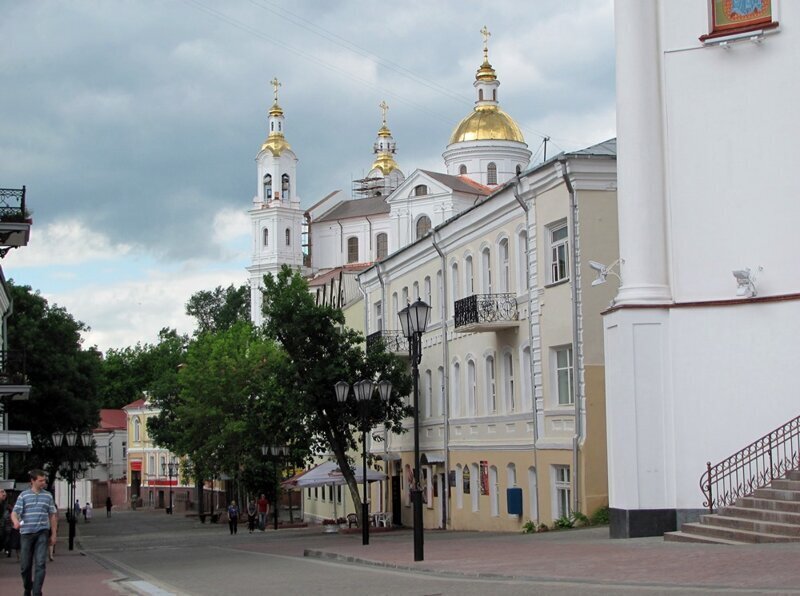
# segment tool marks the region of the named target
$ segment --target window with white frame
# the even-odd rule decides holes
[[[503,356],[504,397],[504,406],[507,413],[513,413],[516,409],[515,384],[513,360],[513,356],[511,352],[505,352]]]
[[[526,279],[527,277],[527,234],[523,229],[517,236],[517,257],[516,261],[517,277],[517,293],[519,294],[525,292],[527,287]]]
[[[437,410],[436,414],[441,416],[444,415],[445,403],[445,381],[444,368],[439,366],[437,373],[438,383],[438,389]]]
[[[286,246],[291,246],[291,231],[288,227],[285,230],[285,242]]]
[[[347,239],[347,263],[353,263],[358,262],[359,256],[359,242],[357,237],[354,236]]]
[[[463,496],[464,492],[463,487],[463,469],[461,464],[457,464],[456,467],[456,506],[459,510],[463,508]]]
[[[401,304],[400,309],[405,308],[409,303],[409,294],[408,287],[403,287],[401,291]]]
[[[412,286],[412,293],[411,298],[412,302],[417,300],[417,299],[421,298],[419,286],[419,283],[415,281]]]
[[[489,485],[490,501],[491,515],[495,517],[499,515],[499,489],[498,470],[493,464],[489,469]]]
[[[158,476],[158,472],[155,468],[155,455],[148,455],[148,476],[153,477]]]
[[[452,366],[452,372],[450,388],[451,392],[450,407],[450,413],[451,417],[458,417],[461,412],[459,405],[460,399],[460,385],[461,381],[460,372],[460,362],[454,362]]]
[[[476,401],[477,403],[476,388],[476,369],[474,361],[470,359],[467,363],[467,416],[475,416],[477,413]]]
[[[458,274],[459,272],[457,263],[451,263],[451,289],[452,297],[453,301],[459,300],[461,297],[459,289],[459,281]]]
[[[510,274],[509,251],[508,239],[503,238],[499,244],[499,265],[500,269],[498,283],[499,281],[499,292],[505,293],[510,291]]]
[[[266,174],[263,178],[263,183],[264,201],[268,202],[272,200],[272,177],[270,174]]]
[[[388,235],[385,233],[378,233],[376,236],[376,242],[377,258],[380,259],[385,258],[388,254]]]
[[[488,355],[485,360],[486,401],[486,414],[493,414],[497,412],[496,380],[495,373],[495,363],[494,356]]]
[[[429,217],[424,215],[417,220],[416,227],[416,239],[420,239],[430,232],[431,226],[431,221]]]
[[[137,442],[141,441],[141,424],[138,416],[134,417],[133,424],[133,441]]]
[[[464,297],[470,296],[475,293],[474,284],[474,270],[473,259],[471,255],[465,257],[465,274]]]
[[[268,246],[269,240],[269,231],[266,227],[263,230],[263,246]]]
[[[289,198],[290,186],[290,178],[287,174],[283,174],[281,178],[281,199],[285,200]]]
[[[480,469],[478,464],[474,463],[469,467],[471,468],[470,479],[470,489],[472,500],[472,512],[479,512],[480,483]]]
[[[481,255],[482,279],[481,278],[482,288],[482,293],[487,294],[492,294],[491,253],[490,249],[487,247],[482,250]]]
[[[382,301],[379,300],[374,303],[375,327],[374,331],[383,331],[383,314]]]
[[[550,250],[550,283],[556,283],[568,279],[569,275],[568,250],[568,229],[566,221],[561,223],[548,227]]]
[[[487,167],[487,185],[497,185],[497,167],[494,162],[490,162]]]
[[[438,270],[436,275],[437,287],[437,304],[439,308],[435,309],[440,315],[444,310],[444,318],[446,318],[446,308],[441,307],[444,305],[443,299],[444,297],[444,289],[443,274],[441,269]]]
[[[571,346],[564,346],[555,348],[551,352],[553,361],[555,388],[557,395],[557,401],[558,405],[570,405],[574,403],[573,388],[573,377],[572,350]]]
[[[432,371],[428,369],[425,371],[424,378],[424,402],[423,415],[426,417],[432,417],[433,380]]]
[[[397,292],[393,292],[392,297],[392,316],[396,315],[400,310],[399,300]],[[395,322],[399,325],[398,321]],[[405,307],[405,304],[402,306]]]
[[[554,493],[554,505],[553,510],[556,514],[556,518],[567,516],[571,515],[571,485],[570,470],[569,466],[554,465],[553,469],[554,483],[553,481]]]
[[[431,279],[429,276],[425,276],[423,283],[423,293],[422,298],[429,306],[433,306],[432,295],[432,288]]]

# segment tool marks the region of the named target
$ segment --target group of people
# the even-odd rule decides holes
[[[255,531],[257,522],[258,527],[261,531],[265,530],[270,508],[270,504],[263,493],[257,501],[250,499],[248,503],[246,511],[248,518],[248,529],[251,534]],[[228,516],[230,534],[235,535],[238,531],[238,523],[240,515],[240,510],[235,500],[230,503],[227,510]]]

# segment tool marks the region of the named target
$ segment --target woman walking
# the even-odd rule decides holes
[[[230,534],[233,535],[237,534],[238,526],[239,509],[235,501],[236,500],[232,501],[227,510],[228,514]]]
[[[255,531],[257,512],[257,507],[255,501],[251,498],[248,503],[247,507],[248,523],[248,529],[251,534]]]

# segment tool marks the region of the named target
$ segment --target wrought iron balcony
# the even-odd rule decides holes
[[[27,245],[30,235],[31,220],[26,209],[25,200],[25,186],[21,189],[0,189],[0,248],[0,257],[4,257],[10,249]]]
[[[25,352],[21,351],[16,351],[0,350],[0,398],[5,397],[9,397],[13,400],[23,400],[27,399],[30,391],[30,385],[26,374],[25,359]]]
[[[501,294],[477,294],[459,300],[454,303],[454,323],[455,329],[461,332],[482,331],[491,331],[516,326],[518,318],[518,307],[515,293],[503,293]]]
[[[366,338],[366,345],[367,351],[374,349],[377,344],[381,343],[387,352],[393,353],[402,356],[409,356],[409,348],[408,339],[399,331],[384,330],[369,334]]]

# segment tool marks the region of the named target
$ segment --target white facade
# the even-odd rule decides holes
[[[800,6],[790,2],[771,2],[777,27],[699,41],[709,30],[711,2],[639,0],[616,0],[617,69],[617,116],[619,147],[619,222],[622,283],[613,309],[605,315],[610,500],[613,536],[629,536],[662,533],[697,515],[705,500],[697,485],[707,463],[720,461],[798,414],[791,339],[800,333],[800,280],[795,254],[799,245],[793,223],[800,218],[800,183],[793,176],[795,140],[800,129],[795,107],[800,99],[800,83],[791,74],[800,57],[794,24],[800,23]],[[749,268],[756,275],[757,297],[738,296],[733,271]]]

